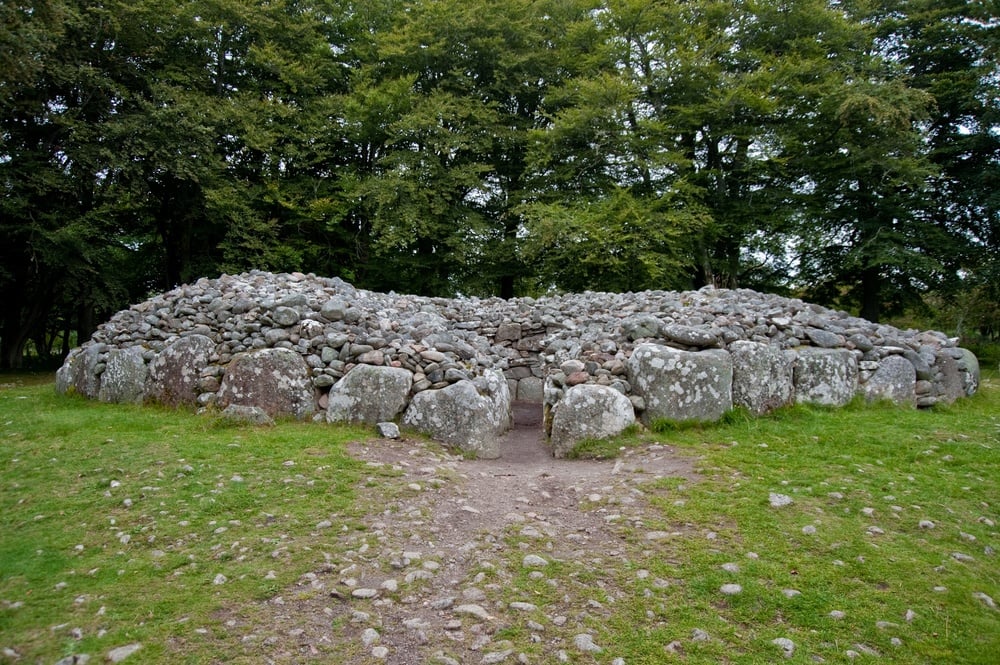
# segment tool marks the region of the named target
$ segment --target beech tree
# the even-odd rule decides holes
[[[1000,272],[1000,107],[996,93],[999,18],[992,3],[979,0],[800,0],[650,2],[635,0],[277,0],[265,3],[242,0],[20,0],[0,5],[0,316],[0,367],[17,366],[29,348],[40,357],[61,353],[111,312],[156,291],[207,275],[257,268],[339,275],[362,287],[433,294],[517,295],[564,289],[688,288],[708,284],[790,291],[876,319],[921,301],[950,302],[968,326],[996,331]]]

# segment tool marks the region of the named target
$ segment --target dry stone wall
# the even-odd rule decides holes
[[[554,454],[565,455],[581,439],[613,436],[636,422],[649,424],[657,420],[714,420],[735,406],[759,415],[793,402],[840,406],[859,396],[927,407],[975,393],[980,379],[977,358],[940,332],[894,329],[798,300],[744,290],[703,289],[695,292],[586,293],[536,298],[445,299],[364,291],[336,278],[255,272],[186,284],[115,314],[82,346],[72,351],[57,375],[57,389],[111,402],[152,401],[177,406],[215,408],[262,423],[275,416],[372,423],[395,420],[483,458],[502,455],[496,441],[511,425],[511,400],[539,402]]]

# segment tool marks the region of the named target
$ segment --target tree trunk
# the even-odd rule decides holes
[[[861,299],[860,316],[863,318],[875,323],[879,322],[881,298],[881,278],[877,267],[870,267],[862,270],[861,275]]]

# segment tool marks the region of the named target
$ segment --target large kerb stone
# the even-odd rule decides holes
[[[142,355],[142,349],[138,347],[130,347],[125,349],[113,349],[109,351],[105,370],[102,375],[98,398],[102,401],[120,403],[137,403],[143,400],[148,370],[146,363]]]
[[[640,418],[647,425],[661,419],[680,421],[692,420],[703,421],[715,421],[732,408],[733,365],[729,352],[719,350],[688,352],[653,344],[643,344],[636,347],[626,365],[628,378],[634,393],[644,398],[645,408]]]
[[[553,455],[558,458],[564,457],[571,452],[578,442],[590,439],[604,439],[617,436],[636,421],[631,401],[622,393],[606,386],[587,384],[582,384],[568,388],[564,396],[552,410],[552,423],[550,440]]]
[[[423,391],[414,396],[404,414],[402,424],[427,434],[436,440],[449,444],[474,457],[485,459],[494,459],[500,457],[500,437],[510,428],[512,416],[509,387],[502,375],[496,372],[487,372],[491,376],[477,383],[470,380],[463,380],[438,390]]]
[[[227,367],[218,395],[218,403],[223,409],[231,405],[257,406],[270,416],[287,415],[302,419],[315,411],[314,391],[308,367],[301,355],[291,350],[282,348],[272,348],[237,355]]]
[[[912,362],[903,356],[888,356],[880,361],[877,368],[867,380],[861,386],[861,390],[868,402],[888,400],[899,404],[915,404],[915,391],[917,372]]]
[[[195,405],[198,395],[198,387],[201,371],[208,366],[216,344],[209,338],[202,335],[194,334],[179,338],[160,352],[150,363],[145,395],[148,400],[174,407]]]
[[[360,422],[370,424],[395,420],[405,409],[412,385],[412,373],[406,369],[371,365],[357,365],[332,387],[329,395],[326,416],[328,422]]]
[[[795,402],[828,406],[844,406],[854,398],[858,385],[858,368],[856,359],[851,351],[843,349],[832,349],[807,347],[798,350],[794,368]]]
[[[744,407],[757,416],[789,404],[793,398],[793,363],[781,349],[767,344],[749,341],[736,341],[731,344],[729,349],[733,364],[733,405]]]

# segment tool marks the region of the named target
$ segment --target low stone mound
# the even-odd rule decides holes
[[[511,400],[532,400],[544,408],[547,433],[552,434],[556,414],[555,454],[566,454],[576,439],[611,436],[631,422],[623,402],[603,390],[571,391],[574,386],[599,386],[625,397],[636,420],[714,420],[736,405],[758,415],[793,402],[842,405],[857,396],[925,407],[951,402],[978,390],[979,369],[976,357],[940,332],[896,329],[798,300],[746,290],[702,289],[694,292],[586,293],[534,298],[435,298],[364,291],[336,278],[254,271],[185,285],[117,313],[82,346],[72,351],[57,374],[57,389],[111,402],[152,401],[176,406],[257,407],[270,416],[366,422],[398,421],[478,456],[502,455],[495,442],[511,424]]]

